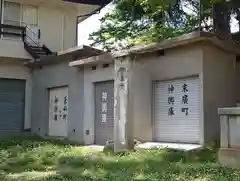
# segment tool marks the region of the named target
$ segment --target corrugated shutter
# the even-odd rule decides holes
[[[0,131],[21,131],[23,128],[24,123],[25,95],[25,81],[21,80],[7,79],[0,79],[0,116],[1,114],[0,121]]]
[[[173,142],[200,143],[200,123],[199,125],[200,118],[200,82],[198,78],[188,78],[186,79],[176,80],[160,82],[156,82],[155,87],[155,112],[154,110],[155,118],[155,123],[154,136],[156,141]]]
[[[112,81],[105,81],[103,82],[99,82],[95,84],[95,144],[104,145],[105,145],[107,140],[113,140],[114,119],[114,82]]]
[[[49,132],[49,136],[54,136],[67,137],[68,133],[68,87],[60,87],[58,88],[53,88],[49,89]]]

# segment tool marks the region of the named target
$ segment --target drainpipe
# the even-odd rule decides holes
[[[3,0],[0,0],[0,4],[1,2],[0,7],[0,23],[4,23],[2,22],[3,12]]]

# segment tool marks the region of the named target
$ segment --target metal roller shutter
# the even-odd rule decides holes
[[[200,118],[200,82],[198,78],[187,78],[183,79],[169,81],[157,82],[155,84],[155,106],[154,104],[155,123],[154,136],[156,141],[171,142],[194,143],[200,143],[200,123],[199,125]]]
[[[107,140],[113,140],[114,119],[114,81],[106,81],[102,82],[99,82],[95,84],[95,144],[104,145],[105,145]]]
[[[23,80],[7,79],[0,79],[0,127],[0,131],[22,131],[24,123],[24,119],[25,101],[25,81]]]
[[[68,87],[61,87],[57,88],[53,88],[49,89],[49,132],[49,136],[56,136],[63,137],[67,137],[68,133]]]

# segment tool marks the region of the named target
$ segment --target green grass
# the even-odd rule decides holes
[[[104,153],[78,146],[70,145],[59,142],[45,141],[38,138],[31,138],[13,138],[6,140],[0,141],[0,180],[3,181],[86,181],[131,181],[191,181],[240,181],[240,171],[221,167],[216,160],[216,153],[215,149],[207,149],[187,153],[179,151],[175,151],[167,149],[161,150],[147,150],[131,153],[119,155],[105,155]]]

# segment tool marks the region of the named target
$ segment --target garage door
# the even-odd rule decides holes
[[[60,87],[58,88],[53,88],[49,89],[50,93],[49,100],[49,136],[56,136],[63,137],[67,137],[68,131],[68,87]]]
[[[104,82],[100,82],[95,84],[95,144],[103,145],[106,144],[106,141],[111,140],[113,140],[113,136],[114,116],[114,82],[112,81],[106,81]]]
[[[155,112],[154,110],[155,118],[155,123],[154,136],[156,141],[171,142],[194,143],[200,143],[200,123],[199,125],[200,117],[200,82],[198,78],[187,78],[189,79],[174,80],[172,81],[156,82],[155,87]]]
[[[24,124],[25,96],[25,81],[23,80],[7,79],[0,79],[0,131],[22,131]]]

